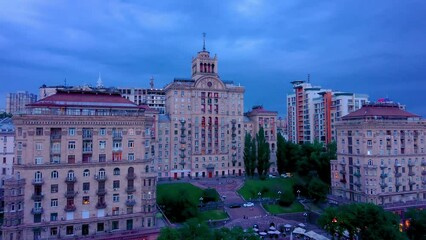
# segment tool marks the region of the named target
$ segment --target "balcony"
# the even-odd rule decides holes
[[[400,167],[401,167],[401,163],[395,162],[395,166],[394,164],[395,168]]]
[[[43,214],[44,211],[42,207],[38,207],[40,208],[32,208],[31,213],[32,214],[34,215],[39,214]]]
[[[382,169],[386,169],[387,167],[387,165],[383,164],[381,164],[380,167]]]
[[[107,192],[105,188],[101,189],[98,189],[96,192],[97,195],[102,196],[106,195]]]
[[[388,186],[387,183],[383,182],[379,183],[381,188],[383,189],[387,187]]]
[[[50,137],[51,140],[60,140],[61,138],[61,134],[59,133],[53,133],[55,134],[51,134]]]
[[[421,174],[424,176],[426,175],[426,170],[423,170]]]
[[[136,179],[136,174],[134,173],[130,173],[126,175],[126,179],[128,180],[132,180]]]
[[[36,178],[38,179],[33,179],[32,182],[33,185],[43,185],[44,184],[44,180],[41,178]]]
[[[361,173],[359,172],[355,172],[353,175],[356,177],[361,177]]]
[[[383,173],[380,175],[381,176],[379,177],[383,179],[388,177],[389,176],[385,173]]]
[[[398,187],[402,185],[401,182],[395,182],[395,186]]]
[[[82,138],[85,139],[92,139],[93,137],[92,133],[90,132],[88,133],[83,133]]]
[[[426,160],[422,160],[421,165],[422,166],[426,166]]]
[[[136,188],[133,186],[129,186],[126,188],[126,192],[129,194],[132,193],[136,191]]]
[[[410,179],[409,181],[409,185],[415,185],[416,183],[414,180]]]
[[[421,182],[423,183],[421,184],[426,185],[426,179]]]
[[[365,163],[364,168],[373,169],[377,169],[377,165],[372,165],[366,164]]]
[[[66,205],[64,209],[65,212],[72,212],[76,210],[76,206],[73,204],[71,205]]]
[[[107,205],[106,204],[105,202],[99,202],[96,204],[96,208],[99,209],[105,209]]]
[[[346,179],[340,179],[340,182],[346,184],[347,180],[346,182]]]
[[[92,153],[93,152],[93,148],[89,147],[85,147],[84,149],[83,147],[83,153]]]
[[[339,161],[339,164],[344,165],[346,165],[346,162],[344,161]]]
[[[342,174],[346,174],[346,173],[345,169],[341,169],[343,170],[340,170],[341,175]]]
[[[40,201],[44,198],[44,194],[42,193],[37,193],[39,194],[33,193],[31,197],[32,200],[36,201]]]
[[[395,177],[401,177],[402,175],[402,173],[398,172],[396,172],[395,175]]]
[[[65,180],[66,183],[75,183],[76,181],[76,177],[74,176],[67,176]]]
[[[122,140],[122,135],[121,134],[113,133],[113,140]]]
[[[354,185],[358,187],[361,187],[361,183],[359,182],[355,182]]]
[[[413,171],[409,171],[408,175],[410,176],[414,176],[415,174],[415,172]]]
[[[185,158],[187,156],[183,153],[182,153],[178,156],[181,158]]]
[[[411,167],[415,166],[414,162],[408,162],[408,166]]]
[[[116,147],[111,150],[114,152],[122,152],[122,148],[120,147]]]
[[[126,203],[125,203],[127,207],[131,207],[135,206],[136,202],[134,199],[130,199],[126,200]]]
[[[101,175],[95,174],[94,177],[94,179],[100,182],[102,181],[106,181],[107,180],[107,176],[105,174]]]
[[[69,191],[66,191],[64,195],[66,199],[67,198],[74,198],[78,193],[78,191],[71,190],[67,190]]]
[[[186,140],[182,139],[180,140],[180,144],[186,144]]]

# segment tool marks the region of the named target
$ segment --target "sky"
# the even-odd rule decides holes
[[[203,39],[201,33],[206,32],[206,48],[212,55],[217,54],[219,75],[222,80],[231,80],[245,87],[245,111],[249,110],[253,105],[261,105],[270,110],[278,111],[280,116],[286,116],[286,95],[292,92],[291,80],[306,80],[309,73],[312,85],[340,91],[368,94],[372,102],[383,96],[406,105],[407,110],[426,117],[426,13],[426,0],[373,0],[346,1],[272,0],[228,0],[206,1],[197,0],[119,1],[69,1],[18,0],[0,2],[0,109],[5,108],[6,93],[26,90],[37,94],[41,85],[64,85],[80,85],[87,84],[95,86],[100,72],[104,86],[148,88],[151,75],[155,80],[155,87],[160,89],[175,78],[189,78],[191,74],[191,59],[202,49]]]

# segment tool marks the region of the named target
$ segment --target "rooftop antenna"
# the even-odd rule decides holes
[[[308,74],[307,78],[307,82],[310,83],[310,74]]]
[[[152,90],[154,87],[154,80],[153,76],[151,76],[150,81],[150,86]]]
[[[67,79],[65,77],[64,81],[64,85],[66,88],[67,84]]]
[[[203,51],[205,51],[206,50],[205,45],[205,41],[206,33],[203,32]]]

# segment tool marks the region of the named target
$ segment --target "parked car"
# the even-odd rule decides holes
[[[248,203],[244,203],[243,206],[246,207],[253,207],[254,205],[254,203],[250,202],[246,202]]]
[[[229,205],[229,208],[239,208],[242,206],[239,204],[233,204]]]

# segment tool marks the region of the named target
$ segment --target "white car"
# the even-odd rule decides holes
[[[253,207],[254,205],[254,203],[250,202],[246,202],[248,203],[244,203],[243,206],[246,207]]]

